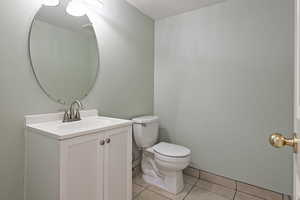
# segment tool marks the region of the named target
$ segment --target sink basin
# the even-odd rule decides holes
[[[76,137],[87,134],[96,133],[100,131],[107,130],[130,125],[132,122],[128,120],[119,119],[99,116],[95,115],[96,112],[82,111],[82,120],[73,122],[69,122],[63,123],[61,119],[57,120],[62,114],[57,112],[57,115],[53,114],[45,115],[38,115],[26,116],[26,128],[29,130],[33,130],[38,132],[44,135],[60,140]]]
[[[57,124],[57,122],[52,124],[56,130],[57,131],[71,131],[76,130],[74,131],[83,130],[87,130],[94,129],[100,127],[112,125],[112,124],[118,122],[116,121],[118,120],[109,118],[101,117],[86,117],[88,118],[83,118],[83,119],[79,121],[63,123],[59,122]]]

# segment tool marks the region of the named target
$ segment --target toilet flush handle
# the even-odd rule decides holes
[[[148,126],[147,125],[146,123],[141,123],[135,122],[132,124],[138,124],[144,127]]]

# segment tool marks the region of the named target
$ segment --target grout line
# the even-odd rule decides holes
[[[141,196],[139,195],[147,189],[143,188],[141,191],[136,194],[136,196],[133,196],[133,199],[135,199],[139,196]]]
[[[235,199],[237,192],[236,190],[235,193],[233,197],[233,200],[235,200]]]
[[[144,189],[148,189],[149,186],[144,186],[140,184],[136,183],[133,183],[143,188]]]
[[[200,171],[199,174],[199,178],[197,179],[204,181],[217,185],[218,185],[231,190],[237,190],[237,181],[229,178],[218,175],[205,171],[207,173],[209,173],[214,176],[218,176],[225,179],[230,180],[235,182],[235,188],[232,188],[216,182],[212,182],[208,180],[201,178],[201,171],[204,171],[202,170],[198,170]]]
[[[238,181],[232,178],[227,177],[222,175],[215,174],[215,173],[204,170],[198,169],[196,170],[199,170],[200,175],[201,175],[201,171],[202,171],[211,175],[223,178],[229,180],[234,181]]]
[[[172,199],[158,192],[151,190],[149,188],[144,190],[151,192],[152,192],[162,197],[166,198],[170,200],[172,200]]]
[[[196,187],[196,183],[193,185],[192,186],[190,190],[184,197],[182,200],[185,200],[187,196],[191,194],[192,190]]]
[[[235,188],[236,192],[238,189],[237,185],[238,185],[237,181],[235,179]]]
[[[276,193],[277,194],[282,194],[282,193],[268,189],[262,187],[252,184],[251,184],[244,182],[236,180],[237,183],[241,183],[249,186],[255,187],[255,188],[260,190],[264,190],[268,192]]]
[[[278,192],[268,189],[255,185],[251,184],[245,182],[230,178],[220,175],[204,170],[199,169],[194,167],[188,166],[194,170],[198,170],[199,172],[199,179],[207,182],[221,186],[226,188],[229,189],[237,191],[250,195],[254,197],[257,197],[261,199],[265,199],[264,198],[256,196],[256,194],[240,191],[238,190],[238,186],[237,186],[239,182],[247,185],[252,186],[258,189],[263,190],[270,192],[279,194],[283,195],[282,198],[282,200],[284,200],[284,194],[279,192]],[[201,178],[201,171],[208,173],[214,176],[221,177],[225,179],[234,181],[235,183],[235,189],[231,188],[221,184],[209,181]]]
[[[133,182],[132,181],[132,185],[133,185],[136,185],[142,188],[143,189],[134,196],[134,195],[132,190],[132,197],[133,199],[134,200],[139,196],[140,196],[140,194],[146,190],[146,188],[140,185]],[[133,190],[133,186],[132,187],[132,189]]]
[[[158,194],[158,195],[168,199],[172,200],[173,198],[167,196],[153,189],[152,191],[151,186],[149,186],[143,190],[143,191],[147,190],[146,191],[154,192],[152,193]],[[187,194],[180,200],[183,200],[190,194],[194,187],[196,187],[196,185],[198,180],[198,178],[196,182],[192,184],[188,183],[185,183],[185,187],[187,185],[193,186],[188,190]],[[160,188],[156,186],[155,186],[153,187]],[[195,178],[194,176],[193,178]],[[176,196],[175,194],[174,196]]]
[[[157,190],[151,190],[151,187],[149,187],[145,190],[153,192],[159,195],[172,200],[173,198],[166,196],[165,195],[160,193],[160,192],[155,191]],[[187,185],[191,185],[192,187],[191,188],[187,193],[182,199],[182,200],[191,192],[194,187],[196,183],[192,184],[186,183],[185,186]],[[153,186],[160,189],[162,189],[156,186]],[[174,196],[176,196],[175,194]]]
[[[268,199],[258,196],[254,195],[256,194],[252,194],[245,192],[241,191],[237,191],[237,192],[245,194],[259,199],[262,200],[266,200]]]
[[[148,189],[149,185],[145,186],[141,184],[134,182],[132,183],[135,184],[145,189]]]
[[[199,180],[215,185],[220,186],[229,190],[236,191],[238,190],[235,188],[236,189],[228,187],[218,183],[213,182],[203,179],[199,179]]]

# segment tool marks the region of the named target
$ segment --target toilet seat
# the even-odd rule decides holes
[[[159,154],[158,157],[163,158],[165,157],[170,158],[185,158],[190,156],[191,154],[191,150],[185,147],[178,145],[164,142],[160,142],[152,147],[153,150],[155,154]],[[174,159],[170,159],[170,161],[172,160]]]
[[[181,164],[185,165],[185,163],[189,163],[191,159],[191,156],[189,155],[185,157],[170,157],[159,154],[155,152],[155,160],[158,161],[166,162],[170,164],[175,164],[179,166],[181,166]]]

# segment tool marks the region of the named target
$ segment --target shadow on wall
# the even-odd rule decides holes
[[[136,42],[138,38],[133,35],[130,29],[126,29],[129,27],[123,26],[119,23],[110,17],[100,12],[94,12],[92,13],[89,14],[96,19],[97,19],[98,22],[101,21],[107,25],[107,27],[109,27],[114,30],[115,30],[115,33],[119,33],[119,37],[120,36],[127,39],[126,40],[126,41],[130,41],[129,44],[133,43],[133,44],[137,43],[138,44],[143,41]]]
[[[167,129],[163,128],[159,128],[159,141],[162,142],[167,142],[171,143],[170,135]]]

